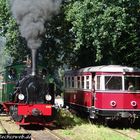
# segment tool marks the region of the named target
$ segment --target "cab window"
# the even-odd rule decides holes
[[[17,75],[16,73],[16,69],[12,68],[11,67],[8,71],[8,78],[11,80],[15,80]]]

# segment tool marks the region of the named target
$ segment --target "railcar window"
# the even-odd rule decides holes
[[[75,76],[74,79],[74,88],[77,88],[77,76]]]
[[[82,76],[82,88],[84,88],[84,76]]]
[[[74,88],[74,77],[72,77],[72,88]]]
[[[80,87],[80,77],[77,77],[77,81],[78,85],[77,83],[79,89]]]
[[[105,89],[108,90],[122,90],[122,77],[116,76],[105,76]]]
[[[125,79],[125,90],[140,90],[140,77],[136,77],[132,76],[134,77],[126,76]]]
[[[67,88],[67,77],[65,77],[65,83],[64,81],[65,84],[65,88]]]
[[[71,81],[69,76],[68,79],[68,87],[71,87]]]
[[[100,89],[100,76],[97,76],[97,89]]]
[[[89,76],[86,76],[86,89],[89,89]]]

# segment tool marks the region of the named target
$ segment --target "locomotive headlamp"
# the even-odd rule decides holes
[[[19,101],[20,100],[24,100],[25,96],[24,95],[20,93],[18,96]]]
[[[49,101],[52,99],[52,96],[48,94],[46,96],[45,94],[45,98],[48,102]]]

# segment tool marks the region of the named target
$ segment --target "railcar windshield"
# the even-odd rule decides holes
[[[140,90],[140,77],[136,76],[131,77],[133,76],[125,76],[125,90],[132,91]]]
[[[105,90],[122,90],[122,77],[120,76],[105,76]]]

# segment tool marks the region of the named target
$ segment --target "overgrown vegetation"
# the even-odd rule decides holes
[[[101,124],[103,123],[97,123],[96,125],[89,121],[88,123],[88,121],[81,118],[76,115],[75,112],[70,111],[67,109],[61,109],[58,111],[58,115],[56,119],[56,124],[58,127],[62,129],[58,129],[54,130],[54,131],[66,139],[77,140],[130,140],[130,138],[126,136],[118,133],[114,131],[110,128],[104,125]],[[122,133],[130,136],[131,138],[132,134],[134,138],[135,137],[136,140],[139,140],[140,136],[140,135],[138,132],[137,134],[132,131],[130,127],[124,129],[120,128],[120,131],[124,131]],[[113,129],[118,129],[117,127]],[[117,123],[116,126],[118,125]]]
[[[63,108],[63,109],[58,110],[56,120],[56,125],[57,125],[62,128],[66,128],[64,129],[69,128],[71,128],[76,125],[80,125],[84,123],[85,123],[87,122],[83,119],[79,117],[75,114],[71,113],[68,109]]]
[[[95,64],[95,65],[99,64],[117,64],[139,66],[140,58],[140,49],[139,45],[140,35],[139,29],[140,31],[140,0],[134,0],[136,1],[128,0],[117,0],[119,1],[111,0],[112,1],[106,0],[71,0],[69,4],[66,8],[66,19],[71,22],[72,26],[71,31],[75,36],[75,47],[78,58],[79,57],[79,64],[84,67],[85,66]],[[84,58],[84,60],[80,59],[80,58]]]

